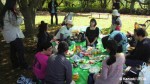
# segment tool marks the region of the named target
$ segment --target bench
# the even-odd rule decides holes
[[[109,13],[102,13],[94,12],[90,12],[91,14],[90,18],[103,19],[108,19],[109,17]],[[98,14],[98,18],[97,16]],[[103,16],[103,17],[102,18],[102,16]]]

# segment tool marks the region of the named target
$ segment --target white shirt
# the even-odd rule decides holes
[[[17,20],[14,14],[12,14],[14,13],[10,11],[6,11],[4,19],[4,24],[2,32],[2,34],[4,38],[4,39],[7,43],[11,43],[10,42],[15,40],[17,38],[24,38],[24,34],[23,33],[19,27],[20,25],[23,21],[24,20],[20,17],[17,17]]]
[[[63,26],[62,27],[56,35],[55,37],[56,39],[60,39],[60,34],[63,34],[63,38],[66,39],[67,39],[68,36],[72,36],[72,28],[69,28],[69,31],[66,26],[67,25]]]

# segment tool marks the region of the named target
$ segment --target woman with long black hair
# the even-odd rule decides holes
[[[125,57],[123,53],[117,52],[117,43],[113,40],[108,40],[106,48],[107,52],[109,53],[109,57],[105,59],[102,63],[102,68],[101,73],[95,74],[93,78],[94,78],[94,81],[88,81],[89,83],[87,84],[93,84],[91,83],[96,84],[119,84],[120,80],[121,76],[122,78],[123,66],[125,62]],[[91,74],[89,77],[90,77],[93,75]]]
[[[49,35],[48,31],[47,33],[48,24],[43,21],[41,21],[41,24],[39,26],[39,32],[37,36],[38,40],[37,45],[37,52],[42,51],[42,50],[41,46],[47,42],[50,42],[52,40],[53,36],[51,35]]]
[[[16,0],[6,0],[6,3],[1,13],[3,21],[2,20],[3,25],[2,34],[4,38],[5,41],[10,44],[10,57],[12,64],[12,66],[14,69],[20,67],[24,69],[27,69],[28,67],[27,63],[25,62],[24,55],[24,47],[23,43],[22,38],[24,38],[24,34],[23,33],[19,27],[20,25],[23,21],[23,20],[20,15],[19,12],[16,11]]]

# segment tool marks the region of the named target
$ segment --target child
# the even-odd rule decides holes
[[[121,29],[121,27],[119,21],[117,21],[115,22],[116,28],[114,29],[120,31]]]
[[[47,42],[45,43],[41,46],[41,48],[42,50],[36,53],[34,62],[33,67],[33,72],[35,75],[37,79],[42,81],[42,84],[44,83],[44,79],[46,74],[47,62],[49,56],[51,56],[52,52],[52,43],[48,42]]]

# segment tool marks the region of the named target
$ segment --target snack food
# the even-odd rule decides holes
[[[78,73],[74,73],[73,76],[73,80],[75,81],[79,79],[79,74]]]

